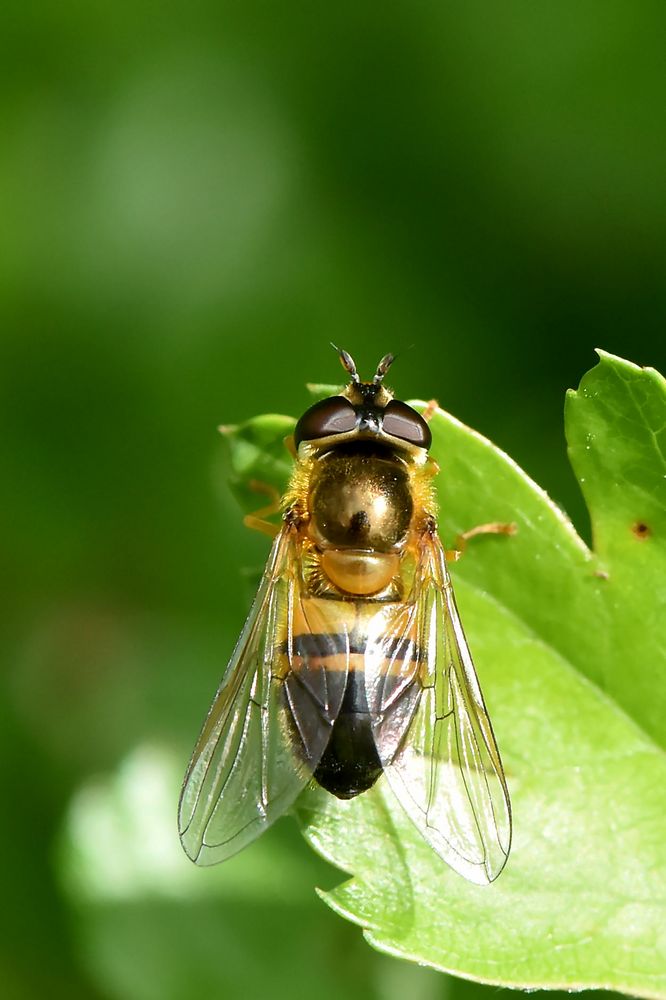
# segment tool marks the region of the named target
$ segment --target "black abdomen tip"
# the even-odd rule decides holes
[[[345,713],[339,715],[334,725],[330,740],[314,774],[315,780],[326,790],[340,799],[350,799],[372,787],[382,773],[383,768],[375,746],[369,713]]]

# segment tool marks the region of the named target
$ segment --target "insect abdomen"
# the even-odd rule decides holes
[[[284,677],[286,718],[291,729],[293,749],[305,764],[311,763],[313,777],[323,788],[340,798],[352,798],[372,787],[395,753],[412,716],[421,690],[417,680],[419,652],[415,641],[401,620],[410,614],[403,603],[350,602],[311,598],[299,603],[294,610],[291,639],[285,638],[283,649],[290,662]],[[383,634],[382,656],[378,658],[376,644]]]
[[[326,749],[314,773],[314,778],[325,789],[339,798],[346,799],[352,798],[372,787],[382,772],[382,765],[375,744],[365,689],[364,672],[351,669],[348,675],[343,700]]]

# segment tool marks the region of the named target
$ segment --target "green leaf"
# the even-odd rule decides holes
[[[252,484],[258,482],[282,492],[286,486],[293,464],[285,445],[285,440],[293,431],[295,421],[289,417],[271,414],[259,416],[239,426],[221,426],[219,430],[225,443],[228,463],[228,483],[235,497],[244,511],[248,513],[262,507],[268,502],[266,496],[262,496]]]
[[[415,831],[383,782],[351,802],[341,802],[313,787],[299,800],[297,811],[306,837],[319,852],[354,877],[324,897],[335,910],[361,925],[369,941],[384,951],[484,982],[511,986],[575,989],[598,986],[648,997],[666,997],[666,760],[663,749],[666,688],[666,549],[665,382],[659,374],[602,353],[600,362],[567,399],[566,428],[572,463],[589,507],[596,549],[589,551],[565,516],[513,461],[489,442],[441,410],[432,417],[433,455],[439,464],[440,532],[449,546],[458,532],[488,521],[516,521],[517,535],[476,537],[452,572],[457,598],[505,764],[514,810],[514,847],[504,874],[489,887],[474,887],[446,867]]]
[[[303,1000],[312,996],[312,983],[317,982],[317,1000],[387,1000],[404,992],[384,991],[382,982],[400,973],[398,984],[414,1000],[444,996],[444,985],[432,971],[395,963],[379,953],[370,954],[355,929],[319,905],[310,888],[315,880],[333,881],[337,874],[304,848],[294,823],[276,824],[255,846],[216,868],[203,870],[192,865],[183,853],[174,826],[173,807],[182,775],[182,762],[174,752],[156,744],[140,744],[112,774],[84,781],[70,801],[58,852],[61,881],[76,917],[77,945],[91,978],[103,996],[134,1000],[188,1000],[195,998],[269,997],[273,1000]],[[287,926],[286,935],[275,931]]]
[[[595,658],[589,676],[630,714],[661,747],[666,746],[666,646],[664,636],[666,593],[666,411],[664,378],[655,369],[642,369],[599,351],[601,362],[582,382],[578,392],[567,393],[566,422],[570,458],[590,512],[594,548],[609,576],[604,592],[607,617],[603,651]]]

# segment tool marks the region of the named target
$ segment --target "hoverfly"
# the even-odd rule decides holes
[[[296,465],[281,505],[282,518],[256,598],[196,745],[184,781],[179,808],[180,837],[187,855],[199,865],[213,864],[234,855],[287,811],[311,779],[335,796],[346,800],[369,790],[382,774],[416,829],[443,860],[472,882],[484,884],[496,879],[508,858],[511,836],[510,800],[500,758],[457,609],[437,527],[433,477],[439,468],[428,454],[432,435],[425,418],[382,385],[394,356],[383,357],[371,382],[361,381],[351,356],[340,349],[340,359],[351,379],[343,392],[313,404],[296,423],[292,447]],[[249,516],[245,522],[270,530],[270,523]],[[511,525],[488,525],[479,530],[511,531]]]

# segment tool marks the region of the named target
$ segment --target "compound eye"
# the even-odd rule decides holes
[[[431,432],[427,424],[420,414],[402,401],[392,399],[385,408],[383,418],[383,429],[385,433],[414,445],[428,449],[432,440]]]
[[[346,398],[341,396],[334,396],[320,401],[308,409],[297,422],[294,434],[295,446],[298,447],[301,442],[322,438],[351,431],[356,427],[357,417],[354,408]]]

